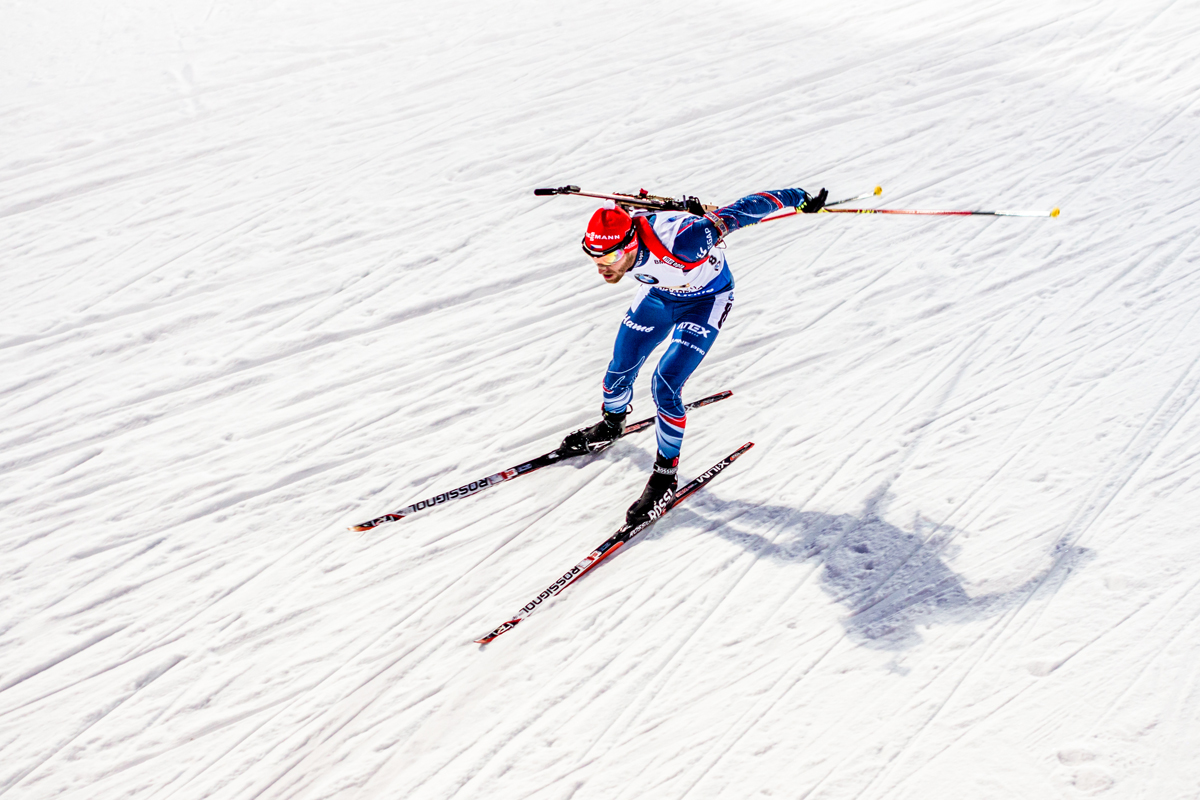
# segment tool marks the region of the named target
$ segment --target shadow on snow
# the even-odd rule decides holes
[[[996,615],[1027,600],[1042,586],[1061,585],[1073,569],[1086,563],[1094,555],[1088,550],[1061,542],[1052,549],[1050,565],[1008,591],[970,596],[961,579],[941,558],[959,531],[918,518],[911,533],[884,520],[879,508],[886,495],[882,491],[868,501],[862,515],[820,513],[779,506],[764,506],[721,500],[722,517],[730,521],[712,531],[761,557],[818,562],[822,588],[848,611],[842,621],[852,639],[862,645],[885,650],[904,650],[921,643],[917,625],[930,626]],[[768,537],[752,531],[765,525],[772,535]],[[704,525],[705,519],[693,511],[686,514]]]

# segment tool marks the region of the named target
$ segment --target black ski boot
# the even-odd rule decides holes
[[[678,458],[669,459],[658,453],[653,471],[642,494],[628,510],[626,519],[628,527],[634,527],[649,520],[656,520],[670,507],[674,500],[677,487],[677,466]]]
[[[572,432],[565,437],[558,450],[564,457],[598,452],[608,447],[624,433],[625,421],[631,407],[627,406],[624,411],[617,413],[602,409],[602,420],[593,426]]]

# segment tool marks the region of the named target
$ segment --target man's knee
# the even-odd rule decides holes
[[[684,413],[681,397],[682,386],[676,387],[672,385],[671,381],[662,374],[661,370],[655,370],[651,387],[653,399],[658,410],[673,416],[678,416]]]

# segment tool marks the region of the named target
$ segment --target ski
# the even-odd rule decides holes
[[[496,628],[474,641],[480,644],[486,644],[513,628],[540,607],[543,602],[558,595],[605,559],[613,554],[656,520],[651,519],[634,526],[622,525],[615,533],[576,565],[568,570],[524,606],[509,619]],[[662,514],[665,514],[688,497],[698,491],[738,458],[754,446],[754,442],[748,442],[681,488],[672,503]]]
[[[350,526],[350,531],[367,531],[385,523],[397,521],[417,513],[455,500],[474,495],[488,488],[580,454],[565,454],[557,449],[543,455],[488,476],[467,483],[459,487],[411,504],[396,512],[382,515],[369,521]],[[733,392],[726,390],[686,404],[685,408],[689,410],[705,406],[730,397]],[[655,416],[626,425],[623,436],[653,426]]]

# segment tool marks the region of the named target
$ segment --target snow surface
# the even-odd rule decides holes
[[[813,4],[539,3],[73,2],[3,3],[0,60],[0,794],[6,798],[1154,798],[1200,797],[1200,270],[1200,6],[1193,2]],[[728,241],[738,300],[718,343],[688,386],[688,398],[731,387],[734,398],[692,413],[681,471],[693,476],[748,439],[758,444],[708,488],[511,633],[483,649],[472,642],[607,537],[646,478],[654,437],[639,433],[594,459],[556,466],[452,506],[362,535],[344,527],[549,450],[568,429],[594,420],[612,339],[635,284],[603,285],[577,249],[590,201],[533,198],[531,188],[570,182],[601,190],[644,188],[724,203],[761,188],[828,186],[835,197],[884,186],[884,206],[1063,209],[1061,219],[800,217],[739,232]],[[634,401],[640,417],[651,410],[645,378]]]

